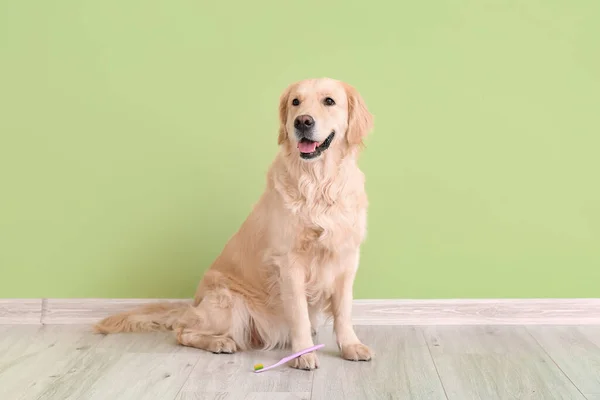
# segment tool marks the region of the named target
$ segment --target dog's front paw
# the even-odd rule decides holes
[[[354,344],[342,345],[341,348],[342,353],[342,357],[347,360],[354,361],[369,361],[373,358],[374,354],[371,349],[367,346],[361,343],[356,343]]]
[[[318,368],[319,364],[317,355],[313,353],[308,353],[301,356],[290,361],[289,364],[293,368],[305,370],[310,370]]]
[[[237,348],[235,342],[229,338],[226,337],[222,338],[216,338],[212,340],[208,346],[207,350],[208,350],[215,354],[231,354],[236,352]]]

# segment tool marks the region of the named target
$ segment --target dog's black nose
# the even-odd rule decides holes
[[[309,115],[300,115],[295,119],[294,124],[295,128],[302,132],[304,132],[308,131],[313,128],[314,124],[314,119]]]

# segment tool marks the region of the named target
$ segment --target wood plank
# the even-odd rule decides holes
[[[578,326],[577,328],[589,341],[593,343],[598,347],[600,347],[600,325],[595,325],[597,326]]]
[[[125,353],[111,366],[82,394],[81,398],[92,400],[121,399],[134,399],[138,400],[151,399],[174,399],[192,370],[197,360],[197,356],[190,354],[181,354],[177,352],[171,353]]]
[[[124,353],[173,353],[175,352],[187,354],[198,354],[199,350],[178,345],[174,332],[154,332],[152,333],[123,333],[106,335],[102,341],[96,345],[97,352],[117,351]]]
[[[177,400],[310,400],[310,392],[300,393],[267,392],[263,392],[245,393],[245,394],[225,392],[209,393],[183,393],[177,397]]]
[[[61,373],[57,374],[57,379],[46,387],[37,400],[49,400],[53,399],[70,400],[86,399],[95,396],[101,398],[105,390],[113,390],[112,386],[120,388],[129,386],[132,379],[136,379],[154,366],[170,356],[181,357],[181,362],[194,363],[197,357],[196,350],[176,345],[172,333],[147,333],[143,334],[121,334],[104,336],[98,335],[103,339]],[[178,372],[166,372],[174,378],[168,382],[159,383],[157,392],[173,398],[176,392],[183,384],[189,373],[183,368],[183,376],[178,375]],[[164,367],[172,371],[180,371],[181,366],[176,362],[167,363]],[[137,398],[152,398],[152,394],[123,391]],[[141,379],[154,379],[160,382],[156,375],[150,375]],[[138,354],[140,359],[149,364],[137,365]],[[107,375],[111,381],[107,383]],[[137,370],[130,372],[129,368]]]
[[[67,400],[76,400],[86,398],[82,395],[113,366],[119,359],[122,355],[115,351],[107,352],[98,352],[94,350],[85,353],[66,369],[60,372],[55,374],[56,379],[45,386],[38,396],[37,400],[52,400],[56,399]]]
[[[30,346],[31,339],[42,327],[42,325],[20,325],[0,325],[0,365],[10,359],[9,351],[16,355],[12,357],[16,357],[20,354],[23,354],[27,347]]]
[[[191,302],[191,300],[151,299],[47,299],[44,303],[44,310],[42,320],[42,324],[93,324],[110,315],[129,310],[150,303],[180,301],[187,301]]]
[[[566,326],[562,327],[528,327],[529,331],[560,368],[587,398],[600,398],[600,327],[585,327]]]
[[[474,326],[470,327],[429,327],[425,329],[426,338],[449,400],[478,399],[492,400],[497,399],[571,399],[586,400],[583,396],[537,343],[524,327],[496,326]]]
[[[74,327],[48,327],[38,326],[35,331],[31,330],[24,331],[18,325],[6,333],[13,345],[3,350],[0,356],[0,399],[36,399],[45,388],[58,378],[60,371],[69,370],[71,365],[84,353],[90,349],[100,339],[98,336]]]
[[[290,352],[278,350],[267,352],[254,351],[215,355],[201,350],[198,361],[180,393],[178,399],[199,398],[209,395],[209,397],[218,394],[223,396],[227,393],[237,399],[248,393],[307,393],[311,392],[313,372],[296,370],[286,366],[263,373],[257,374],[253,373],[253,366],[257,363],[269,365],[278,361]],[[282,396],[279,394],[274,394],[273,396]]]
[[[319,352],[320,367],[314,374],[312,399],[336,400],[353,399],[446,399],[421,329],[416,327],[403,327],[381,326],[374,327],[360,326],[355,328],[359,337],[376,352],[375,358],[370,362],[354,362],[343,360],[340,356],[331,328],[323,329],[318,335],[319,343],[326,343],[326,349]]]
[[[40,324],[42,313],[42,299],[0,299],[0,324]]]

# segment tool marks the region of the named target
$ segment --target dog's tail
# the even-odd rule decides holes
[[[160,303],[149,304],[130,311],[121,313],[105,318],[94,326],[96,332],[106,334],[124,332],[149,332],[174,330],[184,318],[185,314],[191,310],[193,304],[185,302],[166,302]]]

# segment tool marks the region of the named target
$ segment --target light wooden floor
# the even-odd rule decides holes
[[[318,353],[322,367],[313,372],[299,371],[285,367],[259,374],[251,373],[253,364],[260,362],[267,365],[282,358],[287,352],[253,352],[228,355],[215,355],[194,349],[177,346],[171,334],[125,334],[106,337],[89,332],[88,327],[71,326],[0,325],[0,400],[30,399],[98,399],[105,400],[128,399],[233,399],[320,399],[333,400],[422,399],[483,400],[506,399],[577,399],[600,400],[600,327],[591,326],[537,327],[503,326],[416,327],[398,326],[359,326],[356,333],[376,350],[377,356],[372,362],[353,363],[340,359],[329,327],[322,328],[316,343],[326,343],[326,348]]]

